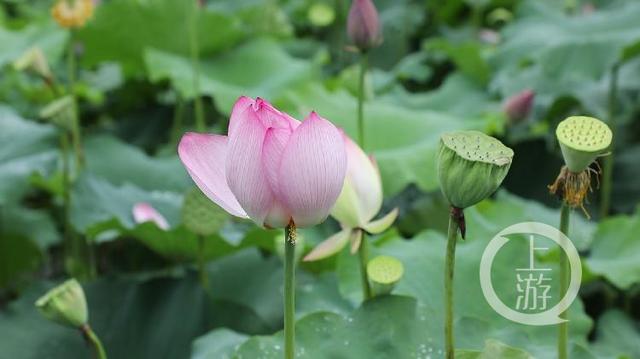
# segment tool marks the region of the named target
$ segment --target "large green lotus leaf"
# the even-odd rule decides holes
[[[461,350],[457,350],[455,355],[457,359],[491,359],[495,358],[508,359],[534,359],[531,355],[520,349],[508,346],[496,340],[490,339],[485,342],[485,348],[481,351]]]
[[[200,92],[214,97],[216,105],[221,113],[229,114],[233,104],[240,95],[261,96],[275,102],[286,91],[292,87],[311,80],[319,80],[319,70],[317,65],[308,61],[294,58],[285,52],[279,44],[273,40],[262,38],[247,43],[201,64]],[[186,57],[181,56],[162,51],[154,48],[145,51],[145,61],[151,82],[169,80],[183,97],[190,98],[194,97],[193,72],[190,60]],[[258,58],[261,66],[254,66]]]
[[[209,358],[214,359],[231,359],[231,356],[235,350],[235,348],[244,342],[249,338],[247,335],[236,332],[226,328],[222,328],[210,332],[194,341],[191,359],[205,359]]]
[[[35,173],[49,173],[55,166],[58,155],[56,146],[58,138],[55,129],[52,125],[35,123],[21,118],[9,108],[0,106],[0,153],[0,203],[6,203],[18,201],[29,188],[28,178]]]
[[[51,245],[56,243],[60,240],[60,236],[57,231],[56,226],[51,216],[44,210],[26,208],[17,204],[3,207],[0,213],[0,233],[6,234],[9,233],[23,236],[31,239],[36,246],[42,250],[46,250]]]
[[[498,104],[492,101],[490,97],[482,86],[480,86],[468,77],[456,72],[448,76],[442,85],[437,90],[426,92],[409,92],[401,88],[397,88],[390,94],[379,98],[383,101],[387,101],[403,107],[418,110],[428,109],[429,110],[443,112],[460,116],[479,116],[486,112],[498,110]]]
[[[109,136],[101,135],[88,138],[84,144],[86,159],[86,168],[95,175],[119,186],[127,183],[135,185],[146,190],[171,191],[183,192],[192,186],[192,182],[178,158],[176,148],[175,155],[163,157],[151,157],[138,148]]]
[[[612,309],[604,313],[599,319],[598,326],[596,329],[596,339],[593,345],[593,351],[598,354],[598,358],[609,358],[613,359],[626,358],[636,358],[640,357],[640,330],[637,323],[620,311]]]
[[[68,33],[52,21],[48,21],[43,23],[36,23],[25,27],[19,30],[9,30],[0,26],[0,68],[7,64],[12,62],[17,59],[26,51],[33,47],[40,47],[50,63],[58,60],[64,51]]]
[[[156,0],[140,1],[116,0],[103,3],[97,7],[94,17],[87,25],[79,31],[78,37],[84,44],[85,51],[83,57],[84,64],[94,65],[104,61],[118,61],[128,75],[143,71],[143,52],[150,47],[178,54],[186,55],[190,54],[189,19],[191,8],[197,4],[193,2],[180,0]],[[227,48],[244,36],[240,24],[231,17],[210,9],[198,9],[197,30],[200,50],[203,55]]]
[[[371,100],[365,106],[365,150],[372,152],[375,156],[381,171],[385,193],[389,195],[395,194],[411,183],[415,183],[422,189],[426,191],[438,189],[435,160],[440,136],[444,132],[463,129],[483,129],[486,123],[482,118],[452,116],[445,113],[426,110],[412,110],[384,101]],[[312,109],[345,130],[354,139],[356,135],[356,99],[343,89],[330,92],[320,85],[311,84],[287,93],[287,98],[282,103],[282,107],[294,113],[307,115]]]
[[[296,356],[314,359],[376,358],[381,359],[404,358],[435,358],[444,356],[439,333],[441,329],[431,319],[426,308],[410,297],[390,295],[376,298],[367,302],[348,316],[327,312],[318,312],[303,318],[296,323]],[[283,344],[282,331],[272,336],[260,336],[251,338],[241,345],[235,351],[227,349],[222,357],[233,358],[281,358],[283,354]],[[515,352],[522,352],[515,348],[509,348]]]
[[[632,216],[621,215],[603,220],[598,226],[596,233],[594,235],[593,243],[590,254],[586,261],[589,268],[593,273],[602,275],[608,280],[618,287],[624,289],[628,289],[634,284],[640,282],[640,241],[638,241],[638,234],[640,231],[640,213],[637,213]]]
[[[491,60],[492,67],[498,71],[491,85],[500,91],[503,96],[508,96],[524,88],[533,88],[536,92],[536,103],[541,104],[550,104],[554,98],[560,95],[571,95],[582,100],[584,105],[591,111],[603,111],[590,100],[589,92],[593,92],[615,62],[624,59],[629,47],[635,45],[640,37],[640,29],[635,21],[640,15],[640,5],[636,2],[620,2],[605,6],[588,15],[569,15],[557,7],[540,1],[531,0],[523,3],[517,13],[518,19],[505,28],[502,33],[504,41],[498,48]]]
[[[491,74],[491,70],[487,62],[482,55],[482,45],[478,42],[466,42],[456,43],[443,38],[436,38],[425,41],[424,45],[425,51],[432,52],[432,51],[444,53],[456,66],[460,72],[473,79],[479,84],[484,85],[488,82]]]
[[[149,203],[161,214],[166,218],[170,225],[176,226],[179,222],[182,194],[172,192],[146,191],[137,186],[130,184],[118,186],[85,171],[73,184],[71,194],[71,207],[70,212],[71,222],[76,229],[90,236],[95,236],[105,230],[105,224],[115,220],[125,228],[134,228],[135,224],[132,213],[134,205],[141,202]]]

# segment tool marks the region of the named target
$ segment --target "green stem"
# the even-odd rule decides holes
[[[206,269],[205,250],[205,237],[201,235],[198,235],[198,265],[199,277],[202,288],[209,294],[210,288],[208,274]]]
[[[68,94],[72,99],[72,139],[75,154],[76,164],[76,171],[78,171],[84,166],[84,155],[82,145],[79,114],[77,100],[74,89],[76,80],[75,74],[76,74],[75,43],[75,34],[73,30],[71,30],[67,53]]]
[[[600,207],[600,214],[601,218],[605,218],[608,214],[610,209],[610,204],[612,184],[612,175],[614,163],[614,157],[612,152],[611,154],[603,159],[602,189]],[[611,69],[608,100],[608,124],[612,131],[615,131],[615,121],[617,98],[617,89],[619,64],[617,62]]]
[[[568,322],[561,322],[558,327],[558,344],[557,342],[558,359],[567,359],[568,328]],[[567,256],[563,253],[561,253],[559,261],[560,273],[560,282],[559,297],[563,297],[568,288],[568,272],[569,272]],[[560,229],[561,232],[568,236],[570,217],[570,208],[567,204],[563,202],[561,210]],[[559,313],[559,317],[563,319],[567,319],[567,312]],[[562,237],[561,240],[565,240]]]
[[[107,359],[106,352],[99,338],[98,337],[88,324],[85,324],[81,329],[87,340],[91,343],[94,348],[96,357],[99,359]]]
[[[182,136],[183,123],[184,111],[184,101],[178,92],[176,95],[176,101],[174,111],[173,122],[171,132],[171,140],[173,144],[177,144]]]
[[[285,229],[285,281],[284,286],[285,290],[284,307],[284,326],[285,348],[285,359],[293,359],[295,354],[295,258],[296,228],[293,220]]]
[[[453,359],[454,357],[453,309],[453,284],[455,261],[455,254],[457,239],[458,225],[452,213],[449,218],[447,247],[446,251],[445,264],[445,275],[444,279],[445,295],[445,345],[446,359]]]
[[[199,8],[198,1],[192,0],[191,13],[189,17],[190,50],[193,73],[194,107],[196,128],[198,132],[204,132],[206,128],[204,109],[201,96],[200,95],[200,84],[199,80],[200,76],[199,49],[197,22]]]
[[[367,53],[363,53],[361,56],[360,66],[357,111],[357,126],[358,136],[357,138],[359,146],[364,150],[365,146],[364,123],[364,108],[365,86],[365,77],[368,65]],[[366,268],[368,261],[368,242],[367,244],[365,233],[363,232],[360,246],[358,250],[360,259],[361,273],[361,277],[363,292],[363,296],[364,300],[370,299],[372,296],[370,285]]]
[[[368,61],[367,54],[363,53],[361,56],[360,67],[359,80],[357,118],[358,142],[359,145],[364,151],[365,147],[364,122],[364,109],[365,87],[365,77],[368,65]]]
[[[362,235],[360,246],[358,250],[360,262],[360,268],[362,285],[363,295],[363,300],[367,300],[372,298],[372,293],[367,271],[368,255],[368,244],[365,231],[360,231],[362,232],[361,237]]]
[[[67,271],[72,274],[71,268],[70,264],[76,262],[77,258],[75,258],[76,251],[74,250],[75,245],[70,226],[70,190],[68,154],[69,150],[68,135],[66,131],[62,133],[60,141],[62,165],[62,191],[63,213],[63,229],[65,242],[65,262]]]

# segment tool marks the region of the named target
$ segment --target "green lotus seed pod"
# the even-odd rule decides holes
[[[35,304],[39,311],[48,319],[64,325],[76,328],[80,327],[88,322],[88,313],[84,291],[76,279],[71,279],[52,289],[43,296],[37,300]]]
[[[609,127],[603,122],[595,118],[584,116],[571,116],[559,123],[556,133],[565,162],[570,172],[579,173],[585,170],[597,157],[605,152],[610,146],[612,139],[612,133]]]
[[[402,277],[404,272],[403,263],[393,257],[381,255],[383,256],[378,256],[367,263],[367,273],[371,282],[373,291],[375,295],[381,295],[390,293],[396,284]]]
[[[75,105],[72,96],[65,96],[51,102],[39,112],[40,117],[66,130],[71,131],[73,130],[75,113],[74,108]]]
[[[445,134],[441,136],[437,167],[438,176],[442,192],[451,205],[463,209],[469,207],[481,201],[489,196],[499,187],[509,170],[514,153],[511,149],[502,144],[499,140],[478,131],[458,131]]]
[[[228,217],[225,211],[209,200],[199,189],[195,188],[186,194],[184,200],[182,208],[182,221],[188,230],[199,235],[206,236],[212,235],[218,232],[223,226]]]

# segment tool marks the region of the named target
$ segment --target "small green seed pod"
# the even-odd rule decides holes
[[[84,325],[88,322],[88,311],[84,291],[76,279],[71,279],[52,289],[43,296],[37,300],[35,304],[39,311],[48,319],[63,325],[78,328]]]
[[[198,235],[207,236],[217,233],[223,226],[228,217],[225,211],[209,200],[199,189],[195,188],[186,194],[184,200],[182,208],[182,220],[188,230]]]
[[[457,131],[441,135],[437,166],[438,176],[442,192],[452,206],[462,209],[469,207],[481,201],[491,195],[503,181],[511,165],[514,152],[496,139],[477,131]]]
[[[404,272],[404,268],[402,262],[393,257],[381,255],[383,256],[378,256],[368,262],[366,270],[372,285],[372,290],[375,295],[380,295],[389,294],[393,289],[396,284],[402,277]]]
[[[587,169],[592,162],[609,148],[612,140],[612,133],[608,126],[603,122],[595,118],[584,116],[571,116],[559,123],[556,130],[556,134],[566,165],[570,172],[579,173]]]

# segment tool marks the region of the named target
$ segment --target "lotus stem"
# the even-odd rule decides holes
[[[455,261],[455,253],[457,240],[458,226],[458,222],[454,213],[455,208],[453,208],[449,217],[448,234],[445,263],[445,274],[444,278],[445,296],[445,345],[446,359],[454,359],[453,306],[453,284]]]
[[[558,359],[567,359],[568,326],[568,322],[565,321],[559,324],[558,329]],[[562,298],[567,291],[568,287],[568,274],[569,270],[568,265],[567,255],[561,254],[559,259],[560,279],[559,297]],[[567,236],[569,235],[570,207],[564,200],[561,208],[560,231]],[[562,313],[559,313],[559,317],[563,319],[567,319],[567,314],[566,311]],[[559,240],[565,240],[563,237]]]
[[[194,107],[196,128],[198,132],[204,132],[206,128],[204,109],[201,96],[200,95],[200,83],[199,79],[200,75],[198,30],[197,26],[198,10],[198,2],[193,0],[192,1],[189,19],[190,50],[193,74]]]
[[[81,330],[86,339],[91,343],[94,348],[96,355],[97,359],[107,359],[106,352],[99,338],[87,323],[81,327]]]
[[[365,152],[364,119],[364,107],[365,85],[365,77],[368,65],[368,58],[366,53],[361,54],[359,81],[357,116],[358,144]],[[363,292],[363,300],[369,300],[372,296],[367,270],[368,254],[368,245],[366,235],[367,234],[363,231],[360,245],[358,249],[358,253],[360,261],[360,267]]]
[[[77,100],[74,89],[76,79],[75,75],[76,71],[75,46],[75,33],[72,29],[69,33],[70,38],[67,48],[67,58],[68,92],[72,99],[72,128],[71,132],[76,162],[76,171],[79,171],[84,165],[84,155],[82,145],[79,114]]]
[[[365,86],[365,77],[368,65],[368,58],[366,52],[361,55],[359,78],[358,99],[358,114],[357,121],[358,139],[358,143],[361,148],[366,151],[365,146],[364,123],[364,108]]]
[[[295,247],[297,234],[295,225],[292,220],[285,229],[285,280],[284,287],[285,291],[284,306],[284,331],[285,343],[284,347],[285,353],[284,359],[294,359],[295,353]]]
[[[367,300],[372,298],[372,292],[367,270],[368,258],[368,245],[365,231],[362,231],[362,236],[360,246],[358,250],[359,257],[360,263],[360,268],[362,285],[363,295],[363,300]]]
[[[612,176],[614,164],[614,160],[613,147],[612,149],[612,153],[603,159],[602,189],[600,207],[600,217],[604,218],[609,214],[612,185]],[[608,124],[612,131],[615,132],[615,121],[617,97],[617,88],[619,68],[619,63],[615,63],[611,70],[608,100]]]

